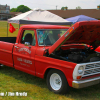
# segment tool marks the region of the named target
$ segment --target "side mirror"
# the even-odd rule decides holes
[[[24,45],[26,46],[30,46],[30,43],[29,42],[25,42]]]

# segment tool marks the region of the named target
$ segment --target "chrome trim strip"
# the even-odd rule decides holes
[[[84,75],[82,77],[90,76],[98,74],[100,74],[100,72],[96,72],[98,73],[95,73]]]
[[[95,62],[83,63],[79,63],[79,65],[84,65],[91,64],[100,63],[100,61],[95,61]]]
[[[76,81],[72,81],[72,86],[73,88],[77,88],[77,89],[86,87],[100,83],[100,77],[97,77],[93,78],[84,80]]]
[[[93,70],[96,69],[100,69],[100,67],[94,67],[96,68],[85,69],[85,71]]]

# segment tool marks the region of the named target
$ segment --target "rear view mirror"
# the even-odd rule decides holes
[[[30,42],[25,42],[24,45],[26,46],[30,46]]]

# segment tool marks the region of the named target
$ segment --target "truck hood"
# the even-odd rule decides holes
[[[84,21],[75,23],[72,27],[70,27],[68,31],[54,43],[49,49],[49,54],[51,54],[53,52],[58,50],[61,46],[61,45],[72,44],[86,44],[91,46],[95,49],[96,48],[100,45],[100,21],[96,20],[98,21]]]

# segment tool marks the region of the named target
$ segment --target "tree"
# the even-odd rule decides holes
[[[61,10],[67,10],[68,7],[66,6],[67,7],[62,7]]]
[[[61,10],[64,10],[64,7],[62,7]]]
[[[13,12],[16,12],[17,8],[13,8],[9,11]]]
[[[28,11],[31,10],[29,7],[23,5],[19,5],[17,8],[13,8],[9,11],[14,12],[22,12],[23,13]]]
[[[81,7],[79,6],[77,7],[75,8],[77,9],[81,9]]]
[[[32,10],[28,7],[23,5],[19,5],[21,6],[18,6],[16,12],[22,12],[23,13],[27,11]]]

